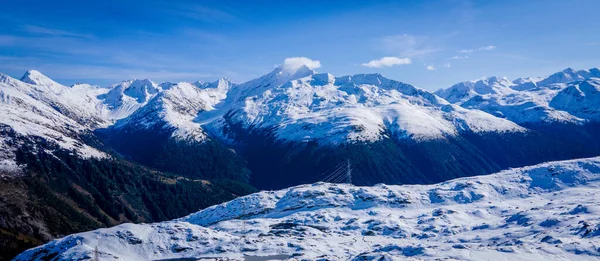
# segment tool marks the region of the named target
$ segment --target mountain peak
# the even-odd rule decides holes
[[[249,88],[256,91],[260,89],[276,87],[286,83],[290,81],[306,77],[316,74],[316,72],[307,66],[302,64],[296,67],[292,67],[286,64],[279,66],[269,73],[258,78],[241,84],[247,92]]]
[[[155,86],[156,84],[154,82],[147,78],[143,79],[137,79],[133,80],[133,81],[130,86]]]
[[[317,73],[309,67],[305,65],[300,65],[296,67],[287,66],[285,65],[281,65],[274,70],[270,73],[265,76],[270,76],[275,79],[283,80],[284,82],[287,81],[306,77]]]
[[[199,88],[205,88],[208,84],[209,83],[205,82],[199,80],[194,82],[191,84]]]
[[[486,80],[490,83],[505,82],[509,82],[508,78],[507,77],[503,77],[494,76],[486,78]]]
[[[147,101],[150,95],[155,94],[159,92],[158,86],[155,83],[148,79],[135,79],[128,86],[123,93],[128,96],[136,98],[139,103],[143,103]]]
[[[589,69],[589,70],[591,77],[593,77],[600,78],[600,69],[596,68],[593,68]]]
[[[60,85],[45,75],[40,72],[36,70],[29,70],[21,77],[20,81],[31,84],[35,85],[44,86],[55,86]]]
[[[162,90],[167,90],[171,88],[175,85],[177,85],[176,83],[168,82],[164,82],[158,85]]]
[[[210,84],[209,85],[209,86],[213,86],[217,88],[218,89],[227,90],[232,86],[232,82],[228,79],[226,78],[221,78],[216,81]]]
[[[293,74],[299,71],[311,71],[315,69],[322,67],[320,61],[316,60],[312,60],[308,58],[304,57],[293,57],[291,58],[286,58],[280,68],[289,72],[289,74]]]
[[[391,80],[378,73],[372,73],[370,74],[358,74],[345,76],[337,78],[336,79],[336,84],[341,84],[352,83],[357,85],[361,85],[366,84],[379,86],[390,81]]]
[[[197,81],[191,84],[201,89],[214,88],[224,90],[228,90],[233,84],[229,79],[225,78],[221,78],[213,82],[207,82]]]
[[[559,72],[553,74],[538,82],[538,85],[542,85],[557,84],[567,83],[575,81],[580,81],[590,77],[589,76],[590,72],[583,70],[577,71],[571,68],[567,68]]]

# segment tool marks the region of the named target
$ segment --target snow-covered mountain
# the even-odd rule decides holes
[[[566,70],[544,78],[523,78],[512,81],[497,77],[458,84],[448,90],[432,93],[378,74],[361,74],[337,77],[327,73],[318,73],[304,64],[284,64],[262,77],[238,85],[224,79],[213,82],[156,83],[150,80],[128,80],[105,88],[86,84],[64,86],[36,71],[29,71],[19,80],[0,74],[0,176],[14,183],[17,193],[35,193],[30,202],[37,202],[32,211],[25,201],[15,209],[6,207],[4,213],[16,224],[9,226],[10,238],[20,240],[21,232],[35,239],[49,240],[58,236],[59,230],[49,230],[39,235],[40,227],[53,228],[55,220],[27,214],[38,209],[61,210],[61,218],[80,214],[80,208],[89,211],[90,217],[68,222],[76,232],[89,225],[110,224],[136,219],[125,206],[154,213],[151,220],[162,220],[175,210],[168,207],[159,209],[146,197],[159,198],[153,190],[165,183],[178,189],[165,193],[165,198],[205,198],[189,187],[208,185],[215,194],[208,197],[217,200],[253,191],[246,182],[260,188],[281,188],[318,181],[321,174],[349,158],[354,164],[354,184],[428,184],[554,160],[600,156],[599,86],[597,69],[580,71]],[[554,196],[534,187],[535,180],[513,172],[527,187],[518,187],[523,198],[501,193],[484,184],[503,184],[510,181],[474,178],[476,192],[452,182],[431,187],[391,187],[357,188],[352,186],[319,184],[270,193],[262,193],[230,203],[252,201],[261,213],[249,214],[257,228],[234,231],[243,221],[198,219],[196,214],[184,220],[152,225],[128,225],[99,232],[103,242],[110,244],[115,240],[135,246],[115,244],[113,248],[101,246],[102,255],[121,255],[128,258],[175,257],[190,253],[229,252],[233,255],[270,255],[302,252],[310,258],[317,252],[327,252],[330,259],[354,257],[362,260],[377,256],[416,255],[420,258],[434,257],[443,251],[464,258],[464,246],[482,254],[506,255],[501,251],[514,251],[525,256],[544,257],[557,253],[568,258],[573,253],[593,254],[586,237],[576,241],[563,230],[551,235],[566,243],[554,248],[545,248],[547,242],[556,243],[553,239],[525,233],[540,231],[538,215],[553,215],[555,210],[541,205],[529,210],[533,226],[521,229],[506,219],[519,213],[515,209],[488,210],[484,199],[513,201],[517,205]],[[72,241],[57,241],[62,249],[77,256],[95,242],[85,234]],[[292,211],[287,206],[320,202],[343,214],[332,216],[320,205],[313,207],[317,216]],[[533,237],[526,240],[505,242],[492,237],[478,237],[481,230]],[[422,218],[446,206],[461,214],[438,219]],[[133,189],[138,197],[121,202],[113,191],[128,191]],[[179,176],[177,180],[148,171],[139,164]],[[428,193],[433,190],[440,191],[443,202],[434,202]],[[544,251],[525,252],[525,244],[541,245]],[[291,234],[294,238],[290,247],[277,236]],[[369,200],[391,203],[391,208],[368,204]],[[379,218],[372,220],[350,221],[350,216]],[[37,242],[25,237],[19,249]],[[561,216],[555,219],[577,228],[573,220],[562,220]],[[261,236],[247,244],[245,234]],[[535,128],[541,122],[560,126]],[[234,219],[244,208],[230,211]],[[598,158],[581,163],[597,165]],[[574,182],[585,180],[589,176],[576,176]],[[14,200],[5,206],[18,202],[19,197],[9,194]],[[311,222],[328,224],[326,230]],[[304,241],[305,235],[322,237]],[[480,209],[478,213],[469,213],[467,208]],[[379,245],[369,243],[369,238],[378,240]],[[227,216],[216,207],[212,212]],[[392,215],[384,220],[377,213]],[[570,168],[574,163],[556,163]],[[345,242],[346,247],[339,247],[336,242]],[[130,183],[125,177],[143,183]],[[412,210],[423,216],[410,216]],[[447,232],[457,237],[444,238]],[[120,157],[107,156],[114,152]]]
[[[163,86],[159,86],[155,83],[148,79],[138,80],[137,79],[124,81],[118,84],[112,85],[108,88],[108,92],[98,96],[101,101],[97,106],[99,107],[105,117],[109,119],[121,119],[127,117],[148,103],[148,101],[161,91]]]
[[[219,151],[234,146],[254,167],[270,161],[285,166],[296,157],[306,160],[326,152],[312,151],[300,152],[303,145],[315,143],[322,147],[332,147],[356,144],[384,144],[391,140],[399,142],[391,145],[368,146],[366,150],[360,149],[363,158],[383,154],[405,163],[376,170],[390,183],[398,178],[394,173],[400,168],[406,171],[420,170],[422,178],[395,181],[400,182],[432,182],[442,179],[426,177],[432,170],[451,169],[456,172],[452,177],[462,176],[548,160],[595,155],[593,146],[585,150],[573,144],[571,151],[560,152],[546,141],[561,137],[562,133],[546,133],[531,135],[532,125],[542,122],[583,125],[598,119],[597,99],[598,69],[576,71],[568,69],[544,78],[523,78],[512,81],[496,77],[461,83],[435,94],[408,84],[386,78],[379,74],[361,74],[337,77],[327,73],[318,73],[303,63],[283,64],[268,74],[241,84],[234,84],[226,79],[210,82],[156,83],[148,79],[125,81],[105,88],[83,84],[64,86],[36,71],[28,71],[19,81],[4,75],[1,87],[6,92],[12,90],[32,103],[42,104],[44,108],[29,109],[12,103],[11,107],[27,111],[53,124],[44,124],[49,129],[60,129],[59,134],[34,133],[12,128],[23,136],[44,137],[66,144],[63,148],[85,147],[86,142],[72,133],[97,133],[105,144],[128,158],[147,164],[165,158],[165,146],[173,141],[194,143],[193,147],[208,141],[221,144]],[[510,142],[521,142],[527,134],[527,140],[540,145],[525,147],[521,155],[535,154],[539,159],[526,162],[515,156],[499,156],[513,150]],[[5,137],[3,162],[14,170],[14,148]],[[321,171],[338,163],[336,157],[329,162],[301,172]],[[583,145],[594,141],[596,135],[584,129],[585,140],[575,140]],[[20,113],[13,113],[12,123],[0,122],[13,126]],[[206,153],[213,149],[188,148],[197,152]],[[464,166],[469,161],[478,162],[478,167]],[[356,153],[342,150],[343,158]],[[466,160],[442,163],[456,157]],[[407,144],[427,144],[410,149]],[[58,136],[75,139],[67,142],[60,140]],[[267,171],[256,167],[253,171],[260,173]],[[37,114],[35,110],[45,111],[49,115]],[[304,157],[302,153],[310,153],[310,157]],[[574,141],[564,140],[563,145]],[[256,154],[257,149],[266,153]],[[186,150],[170,148],[182,152]]]
[[[534,166],[508,170],[497,174],[458,179],[434,185],[357,187],[345,184],[316,183],[277,191],[264,191],[211,207],[174,221],[149,224],[127,224],[68,236],[22,253],[14,260],[68,260],[96,258],[100,260],[196,260],[200,258],[239,260],[503,260],[597,260],[600,253],[597,247],[600,242],[600,206],[597,199],[600,187],[600,157],[547,163]]]
[[[556,109],[565,111],[575,116],[585,119],[600,121],[600,78],[590,78],[583,81],[572,83],[562,90],[550,101],[549,105]]]
[[[372,142],[383,138],[438,139],[467,132],[477,133],[492,132],[523,132],[527,123],[550,122],[580,123],[597,119],[595,92],[600,71],[596,69],[575,71],[568,69],[545,78],[521,78],[513,81],[496,77],[457,84],[448,89],[438,91],[434,94],[407,84],[386,78],[378,74],[366,74],[338,77],[325,73],[318,73],[304,65],[291,66],[284,64],[262,77],[237,85],[225,79],[210,83],[155,83],[148,79],[126,81],[104,88],[83,84],[68,87],[57,83],[37,71],[28,71],[17,84],[11,80],[21,93],[43,103],[90,130],[111,127],[116,129],[131,128],[153,128],[159,125],[173,132],[172,136],[184,139],[202,140],[207,138],[206,131],[222,140],[235,141],[235,132],[230,130],[240,127],[251,132],[263,132],[281,141],[305,142],[318,141],[324,144],[336,144],[360,141]],[[585,101],[572,106],[574,100],[582,100],[585,96]]]
[[[203,111],[214,110],[214,106],[227,97],[227,91],[231,88],[232,84],[228,79],[221,79],[215,82],[203,84],[199,87],[198,83],[194,84],[183,82],[176,84],[170,84],[168,88],[159,93],[154,97],[145,105],[126,118],[117,122],[112,128],[117,131],[122,130],[133,131],[137,129],[142,129],[172,131],[172,136],[179,139],[185,140],[189,139],[198,141],[202,141],[208,138],[201,125],[194,120],[198,114]]]
[[[86,158],[93,157],[102,158],[108,155],[90,146],[83,141],[81,136],[88,135],[89,127],[104,122],[92,112],[85,110],[86,102],[90,96],[84,95],[78,95],[83,93],[88,94],[94,91],[93,87],[78,86],[73,89],[57,84],[35,71],[30,71],[25,74],[22,81],[0,74],[0,126],[2,130],[0,134],[0,170],[1,174],[16,172],[20,169],[15,160],[15,152],[22,143],[26,142],[39,145],[41,139],[45,142],[50,142],[65,150],[73,150],[81,156]],[[30,84],[23,81],[34,83]]]
[[[215,111],[201,112],[196,119],[215,133],[227,135],[228,125],[235,124],[254,131],[269,130],[278,140],[302,142],[315,140],[325,143],[342,143],[356,141],[377,141],[390,134],[397,138],[428,139],[443,138],[448,135],[455,136],[462,132],[506,132],[525,131],[521,127],[509,121],[475,110],[470,110],[452,105],[429,92],[404,83],[388,79],[379,74],[362,74],[350,76],[336,77],[326,73],[317,73],[305,66],[294,68],[281,66],[263,77],[237,86],[229,93],[224,105],[216,107]]]
[[[521,125],[560,123],[566,123],[581,124],[587,121],[598,121],[597,113],[600,103],[593,98],[585,100],[585,104],[575,105],[573,101],[581,100],[587,90],[592,97],[600,75],[600,70],[596,68],[576,71],[569,68],[544,78],[521,78],[511,81],[505,78],[492,77],[475,81],[459,83],[447,89],[438,90],[435,94],[453,103],[469,109],[478,109],[499,117],[502,117]]]

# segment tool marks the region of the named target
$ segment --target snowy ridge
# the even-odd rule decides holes
[[[149,101],[147,105],[136,111],[130,116],[116,123],[113,128],[120,129],[150,129],[161,128],[169,131],[173,131],[172,136],[178,139],[192,139],[198,141],[203,141],[208,137],[199,124],[193,121],[199,112],[209,110],[213,110],[215,105],[224,99],[228,90],[232,84],[227,79],[222,79],[212,83],[201,84],[202,88],[198,87],[197,83],[193,84],[184,82],[176,84],[170,84],[169,89],[162,91]]]
[[[95,106],[99,101],[96,96],[106,91],[98,87],[85,84],[80,84],[69,87],[61,85],[35,70],[30,70],[24,74],[20,82],[13,81],[15,87],[25,94],[48,105],[56,110],[60,113],[76,121],[80,124],[90,128],[103,127],[107,126],[111,123],[99,114]]]
[[[107,155],[85,144],[79,138],[88,128],[77,121],[60,113],[69,105],[54,103],[52,99],[56,97],[37,89],[38,85],[30,85],[2,74],[0,84],[0,123],[5,133],[15,132],[17,137],[0,136],[2,148],[0,152],[0,168],[6,171],[15,170],[16,165],[13,151],[16,149],[15,138],[40,137],[48,141],[58,144],[61,148],[78,152],[81,157],[94,157],[101,158]],[[59,85],[52,91],[65,91]],[[40,97],[44,99],[35,99]]]
[[[261,78],[236,86],[229,94],[223,105],[210,112],[200,113],[196,120],[214,133],[223,133],[229,123],[240,123],[244,128],[253,129],[274,130],[276,138],[283,141],[305,141],[316,140],[322,143],[341,143],[349,141],[375,141],[383,138],[389,133],[399,138],[426,139],[442,139],[446,136],[455,136],[462,132],[506,132],[525,131],[525,129],[509,121],[478,111],[466,109],[454,106],[430,93],[410,85],[386,78],[379,74],[362,74],[337,78],[328,73],[318,74],[305,66],[292,72],[279,68]],[[226,120],[224,115],[229,113],[230,117]]]
[[[586,105],[567,107],[567,103],[574,105],[574,101],[583,99],[583,92],[576,87],[582,84],[585,91],[592,91],[589,95],[593,95],[597,79],[600,75],[600,70],[596,68],[577,71],[569,68],[544,78],[521,78],[511,81],[505,78],[491,77],[476,81],[459,83],[447,89],[438,90],[434,93],[452,103],[468,109],[478,109],[499,117],[505,118],[518,124],[553,123],[553,122],[582,124],[587,121],[598,121],[597,110],[600,104],[595,98],[585,100]]]
[[[263,256],[267,259],[292,260],[488,260],[597,260],[600,256],[600,207],[597,201],[600,185],[600,157],[548,163],[504,171],[496,174],[458,179],[434,185],[356,187],[351,185],[322,183],[298,186],[278,191],[264,191],[209,208],[174,221],[139,225],[128,224],[68,236],[22,253],[14,260],[44,260],[48,255],[62,261],[90,257],[97,246],[100,260],[163,260],[180,258],[227,257],[231,260],[244,260],[246,256]]]
[[[591,78],[584,81],[573,83],[568,86],[557,94],[550,102],[550,106],[557,109],[566,111],[578,117],[600,121],[600,78]]]
[[[156,83],[148,79],[124,81],[106,88],[82,84],[67,87],[56,82],[35,70],[27,71],[20,80],[0,74],[0,86],[3,101],[1,110],[6,111],[0,123],[7,124],[23,135],[45,137],[62,144],[63,148],[83,147],[76,135],[101,128],[132,129],[160,129],[170,131],[172,137],[183,140],[204,141],[210,136],[229,142],[236,142],[236,133],[232,130],[240,126],[246,131],[273,136],[280,142],[299,142],[316,141],[321,144],[339,144],[349,142],[370,142],[388,138],[420,140],[442,139],[467,133],[501,132],[506,133],[528,131],[520,125],[557,122],[582,124],[588,121],[600,120],[598,92],[599,69],[577,70],[567,69],[545,78],[523,78],[511,81],[505,78],[494,77],[458,84],[448,89],[432,93],[401,82],[389,79],[379,74],[362,74],[339,77],[326,73],[318,73],[309,67],[304,60],[300,59],[276,68],[270,73],[245,83],[235,84],[224,78],[211,83]],[[21,118],[22,111],[30,111]]]
[[[97,96],[102,101],[97,106],[105,118],[114,119],[120,119],[125,118],[132,114],[137,110],[146,105],[149,100],[162,90],[162,88],[148,79],[138,80],[134,80],[123,81],[119,84],[111,85],[107,93]]]

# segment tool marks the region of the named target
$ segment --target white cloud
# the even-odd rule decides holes
[[[446,68],[450,68],[451,67],[451,63],[447,62],[445,63],[444,63],[443,67]]]
[[[45,35],[49,36],[64,37],[87,38],[93,38],[93,36],[88,34],[81,34],[62,30],[45,27],[32,25],[26,25],[21,29],[24,31],[31,34]]]
[[[483,51],[490,51],[495,49],[496,47],[492,45],[488,46],[486,46],[478,48],[478,50]]]
[[[373,60],[367,63],[364,63],[360,65],[371,68],[374,68],[391,67],[396,65],[400,65],[411,64],[412,60],[408,58],[390,57],[382,57],[381,59]]]
[[[450,58],[450,60],[454,60],[467,59],[470,57],[468,56],[454,56]]]
[[[296,70],[302,66],[304,65],[311,69],[316,69],[321,67],[321,63],[317,60],[313,60],[306,57],[291,57],[285,59],[283,65],[282,65],[284,69],[289,70]]]
[[[435,66],[431,65],[427,65],[426,68],[427,70],[432,71],[436,70]]]
[[[483,46],[476,49],[466,49],[458,50],[459,53],[472,53],[476,51],[490,51],[495,49],[497,47],[493,45],[488,45],[490,46]]]

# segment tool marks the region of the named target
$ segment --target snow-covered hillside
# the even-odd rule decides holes
[[[597,121],[600,104],[595,97],[597,92],[598,80],[600,76],[600,70],[596,68],[576,71],[569,68],[544,78],[521,78],[511,81],[505,78],[492,77],[475,81],[459,83],[447,89],[438,90],[435,94],[453,103],[468,109],[479,109],[499,117],[505,118],[518,124],[557,123],[572,123],[579,124],[588,120]],[[575,101],[583,100],[588,91],[591,98],[587,98],[580,104],[575,104]]]
[[[585,159],[548,163],[505,171],[492,175],[462,178],[434,185],[356,187],[352,185],[321,183],[294,187],[278,191],[264,191],[209,208],[174,221],[151,224],[128,224],[68,236],[23,253],[14,260],[45,260],[49,257],[60,260],[88,259],[97,254],[100,260],[195,260],[202,257],[227,257],[233,260],[490,260],[598,260],[600,256],[600,204],[597,199],[600,187],[600,158]]]

